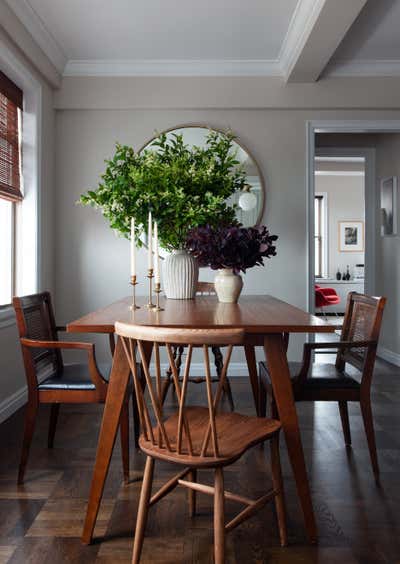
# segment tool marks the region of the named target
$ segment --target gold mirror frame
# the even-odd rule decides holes
[[[146,148],[158,137],[163,134],[167,134],[176,130],[187,128],[193,128],[206,129],[223,134],[227,134],[223,129],[206,124],[196,122],[192,123],[188,123],[180,124],[160,131],[139,148],[138,153],[142,152]],[[260,180],[262,199],[259,213],[255,225],[256,226],[260,224],[262,220],[265,208],[266,192],[266,187],[264,177],[257,161],[247,147],[235,136],[234,141],[243,151],[249,155],[253,162]]]

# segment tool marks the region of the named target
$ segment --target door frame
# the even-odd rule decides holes
[[[376,226],[376,211],[378,203],[376,198],[375,165],[375,148],[331,147],[326,148],[318,148],[315,152],[315,156],[323,156],[327,157],[331,156],[340,157],[363,157],[365,162],[364,190],[365,222],[365,228],[364,232],[365,242],[364,258],[365,268],[364,289],[367,294],[372,295],[375,293],[375,274],[376,270],[375,266]]]
[[[308,309],[311,313],[315,313],[314,284],[315,259],[314,252],[314,217],[315,173],[315,157],[321,154],[320,149],[316,156],[315,139],[315,133],[400,133],[400,120],[320,120],[306,121],[306,141],[307,151],[306,174],[307,214],[308,268],[308,294],[307,299]],[[344,148],[339,150],[343,152],[343,156],[364,156],[365,162],[365,292],[371,295],[375,295],[376,281],[376,249],[379,203],[379,192],[377,188],[375,164],[375,148]],[[329,150],[324,148],[324,152]]]

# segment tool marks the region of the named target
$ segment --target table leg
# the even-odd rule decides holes
[[[297,414],[295,405],[286,354],[285,344],[282,334],[269,334],[264,337],[264,347],[272,384],[275,400],[286,442],[289,456],[296,484],[299,499],[303,514],[307,535],[311,543],[317,542],[317,531],[311,497],[300,433]]]
[[[91,543],[106,479],[117,434],[121,412],[125,397],[130,375],[129,365],[120,338],[118,339],[113,358],[113,362],[99,437],[95,463],[84,526],[82,536],[82,542],[86,544]],[[151,346],[146,349],[146,355],[150,360],[152,347]]]
[[[257,415],[260,416],[259,403],[259,386],[258,379],[256,358],[255,351],[255,346],[248,344],[244,345],[246,359],[250,381]]]

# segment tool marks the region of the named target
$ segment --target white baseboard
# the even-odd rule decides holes
[[[389,350],[383,347],[378,347],[378,349],[377,354],[379,358],[381,358],[386,361],[397,366],[400,366],[400,354]]]
[[[8,418],[27,402],[27,386],[24,386],[0,403],[0,423],[1,423]],[[247,364],[239,362],[230,362],[228,373],[230,377],[239,377],[247,375]],[[196,377],[200,376],[204,376],[204,365],[201,363],[192,363],[190,374]],[[162,374],[164,374],[168,366],[166,363],[161,365]],[[212,365],[211,370],[212,376],[216,375],[215,367]],[[154,372],[154,366],[150,367],[152,375]]]
[[[8,418],[27,402],[27,386],[24,386],[15,392],[10,396],[4,400],[0,404],[0,423]]]

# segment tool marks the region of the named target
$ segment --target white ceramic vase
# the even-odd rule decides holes
[[[165,294],[168,299],[193,299],[196,293],[199,272],[198,261],[185,250],[175,250],[165,259],[163,268],[164,278],[164,288]]]
[[[242,277],[238,274],[233,273],[233,269],[220,269],[217,273],[214,280],[215,288],[218,298],[219,302],[228,303],[236,303],[239,297],[243,286],[243,282]]]

